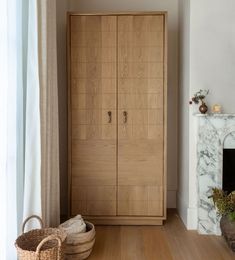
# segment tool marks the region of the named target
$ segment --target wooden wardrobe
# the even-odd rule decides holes
[[[69,195],[70,215],[82,214],[86,218],[97,224],[161,224],[166,217],[166,122],[167,92],[166,19],[166,12],[155,12],[151,13],[89,14],[68,13],[68,75],[69,79],[68,96],[68,110],[69,122],[68,132],[69,154]]]

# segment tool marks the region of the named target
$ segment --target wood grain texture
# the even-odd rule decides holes
[[[164,216],[164,211],[164,125],[164,28],[164,15],[134,16],[129,15],[118,17],[118,216]]]
[[[69,72],[69,163],[69,184],[71,208],[70,214],[74,215],[80,213],[95,218],[100,223],[112,223],[112,216],[117,216],[117,220],[113,219],[113,224],[149,224],[160,224],[165,217],[166,191],[166,102],[166,12],[139,12],[124,14],[69,14],[68,52]],[[126,121],[123,115],[123,111],[127,112]],[[87,195],[92,191],[94,196]],[[103,220],[98,217],[104,216]]]
[[[70,100],[71,118],[71,180],[71,214],[96,215],[116,215],[116,125],[116,17],[112,16],[71,16],[71,96]]]
[[[161,217],[154,217],[136,216],[132,216],[134,217],[128,216],[114,216],[116,217],[108,216],[90,216],[86,217],[85,215],[85,218],[90,221],[96,225],[122,225],[127,226],[125,225],[145,226],[152,225],[150,226],[162,225],[163,223],[163,221]]]
[[[149,226],[136,227],[134,226],[96,226],[96,242],[92,253],[89,259],[92,260],[131,260],[135,259],[144,260],[206,260],[210,259],[217,260],[230,260],[235,259],[235,255],[228,247],[222,237],[212,236],[206,236],[200,235],[195,231],[187,231],[185,228],[178,215],[175,211],[168,212],[168,218],[164,225],[159,227]]]

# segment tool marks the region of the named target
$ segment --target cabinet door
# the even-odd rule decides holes
[[[89,215],[116,215],[116,106],[116,16],[75,16],[70,17],[70,22],[71,26],[70,31],[71,89],[70,91],[71,103],[71,209],[72,215],[78,214]]]
[[[164,173],[163,175],[164,147],[164,70],[164,15],[139,15],[135,16],[128,15],[118,17],[118,215],[135,216],[163,216],[163,193]]]

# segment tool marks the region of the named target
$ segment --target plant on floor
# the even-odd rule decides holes
[[[213,188],[212,191],[212,195],[208,197],[211,198],[212,198],[215,206],[219,215],[228,217],[229,220],[234,221],[235,221],[235,191],[232,192],[228,194],[224,191],[221,189],[217,188]]]

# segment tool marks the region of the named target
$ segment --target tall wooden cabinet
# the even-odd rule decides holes
[[[68,14],[68,45],[69,91],[68,96],[69,130],[68,134],[69,150],[69,202],[71,215],[81,214],[96,223],[105,224],[161,224],[166,215],[166,99],[167,95],[166,72],[166,13],[162,12],[155,13],[101,14]]]

